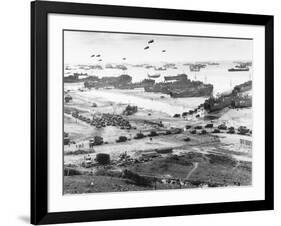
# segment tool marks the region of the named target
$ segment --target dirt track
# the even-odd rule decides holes
[[[194,168],[190,171],[186,177],[186,180],[188,180],[192,174],[197,168],[198,166],[198,162],[195,162],[194,164]]]

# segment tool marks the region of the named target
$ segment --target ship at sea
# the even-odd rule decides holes
[[[249,68],[231,68],[227,70],[230,72],[238,72],[245,71],[249,71]]]
[[[152,74],[154,75],[147,74],[149,78],[158,78],[162,75],[160,74]]]
[[[89,75],[86,73],[73,73],[75,74],[64,77],[64,82],[69,83],[73,83],[78,82],[84,80],[79,77],[86,77]]]
[[[174,98],[193,97],[211,96],[213,92],[213,85],[209,84],[204,84],[203,82],[199,81],[192,81],[188,78],[186,74],[180,74],[176,76],[164,76],[165,82],[156,83],[152,86],[148,86],[144,88],[146,92],[156,92],[160,93],[167,94]]]
[[[251,107],[252,105],[252,96],[250,95],[252,88],[252,82],[251,80],[236,86],[231,90],[222,93],[216,97],[211,97],[205,101],[204,105],[204,109],[208,112],[217,112],[223,109],[228,107],[233,108],[244,108]]]
[[[214,66],[219,65],[221,64],[217,62],[207,62],[207,65],[216,65]]]
[[[189,67],[190,71],[193,72],[199,72],[200,70],[201,69],[206,67],[206,64],[196,63],[198,64],[190,64]]]
[[[167,82],[168,81],[179,80],[183,80],[187,79],[187,75],[185,74],[179,74],[176,76],[164,76],[164,80]]]
[[[245,63],[240,63],[237,65],[234,66],[236,67],[228,69],[229,72],[244,71],[249,71],[249,66],[248,68],[249,64]]]
[[[155,67],[154,70],[159,71],[165,71],[168,70],[164,67]]]

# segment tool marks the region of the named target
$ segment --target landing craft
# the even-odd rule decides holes
[[[149,46],[146,46],[144,49],[144,50],[149,49]]]
[[[102,55],[99,54],[97,55],[96,56],[96,57],[100,57]]]
[[[121,58],[124,60],[126,60],[126,58]]]
[[[94,53],[92,56],[91,54],[91,57],[95,57]]]
[[[149,40],[148,43],[149,44],[153,43],[155,41],[153,40]]]
[[[149,78],[158,78],[162,75],[160,74],[155,74],[153,75],[147,74]]]
[[[166,52],[166,50],[162,50],[162,52]]]

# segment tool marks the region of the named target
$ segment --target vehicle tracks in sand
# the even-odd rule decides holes
[[[192,174],[197,168],[199,163],[197,162],[195,162],[194,165],[193,169],[189,172],[185,179],[188,180]]]

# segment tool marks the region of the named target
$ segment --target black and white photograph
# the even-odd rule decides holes
[[[273,15],[248,13],[242,10],[230,12],[226,9],[215,12],[210,9],[197,10],[190,8],[176,8],[171,4],[168,8],[149,5],[137,6],[45,1],[33,1],[31,5],[31,102],[30,106],[31,132],[31,171],[31,224],[67,223],[167,217],[267,210],[274,210],[274,66]],[[193,217],[190,222],[199,225],[202,218]],[[22,96],[17,90],[17,101]],[[226,220],[237,225],[237,220]],[[225,224],[224,217],[219,218]]]
[[[74,194],[179,189],[218,189],[222,187],[238,188],[252,185],[252,143],[253,123],[252,100],[252,82],[255,77],[253,65],[253,39],[249,38],[197,36],[160,34],[128,33],[83,30],[63,30],[63,100],[63,183],[63,195]]]

